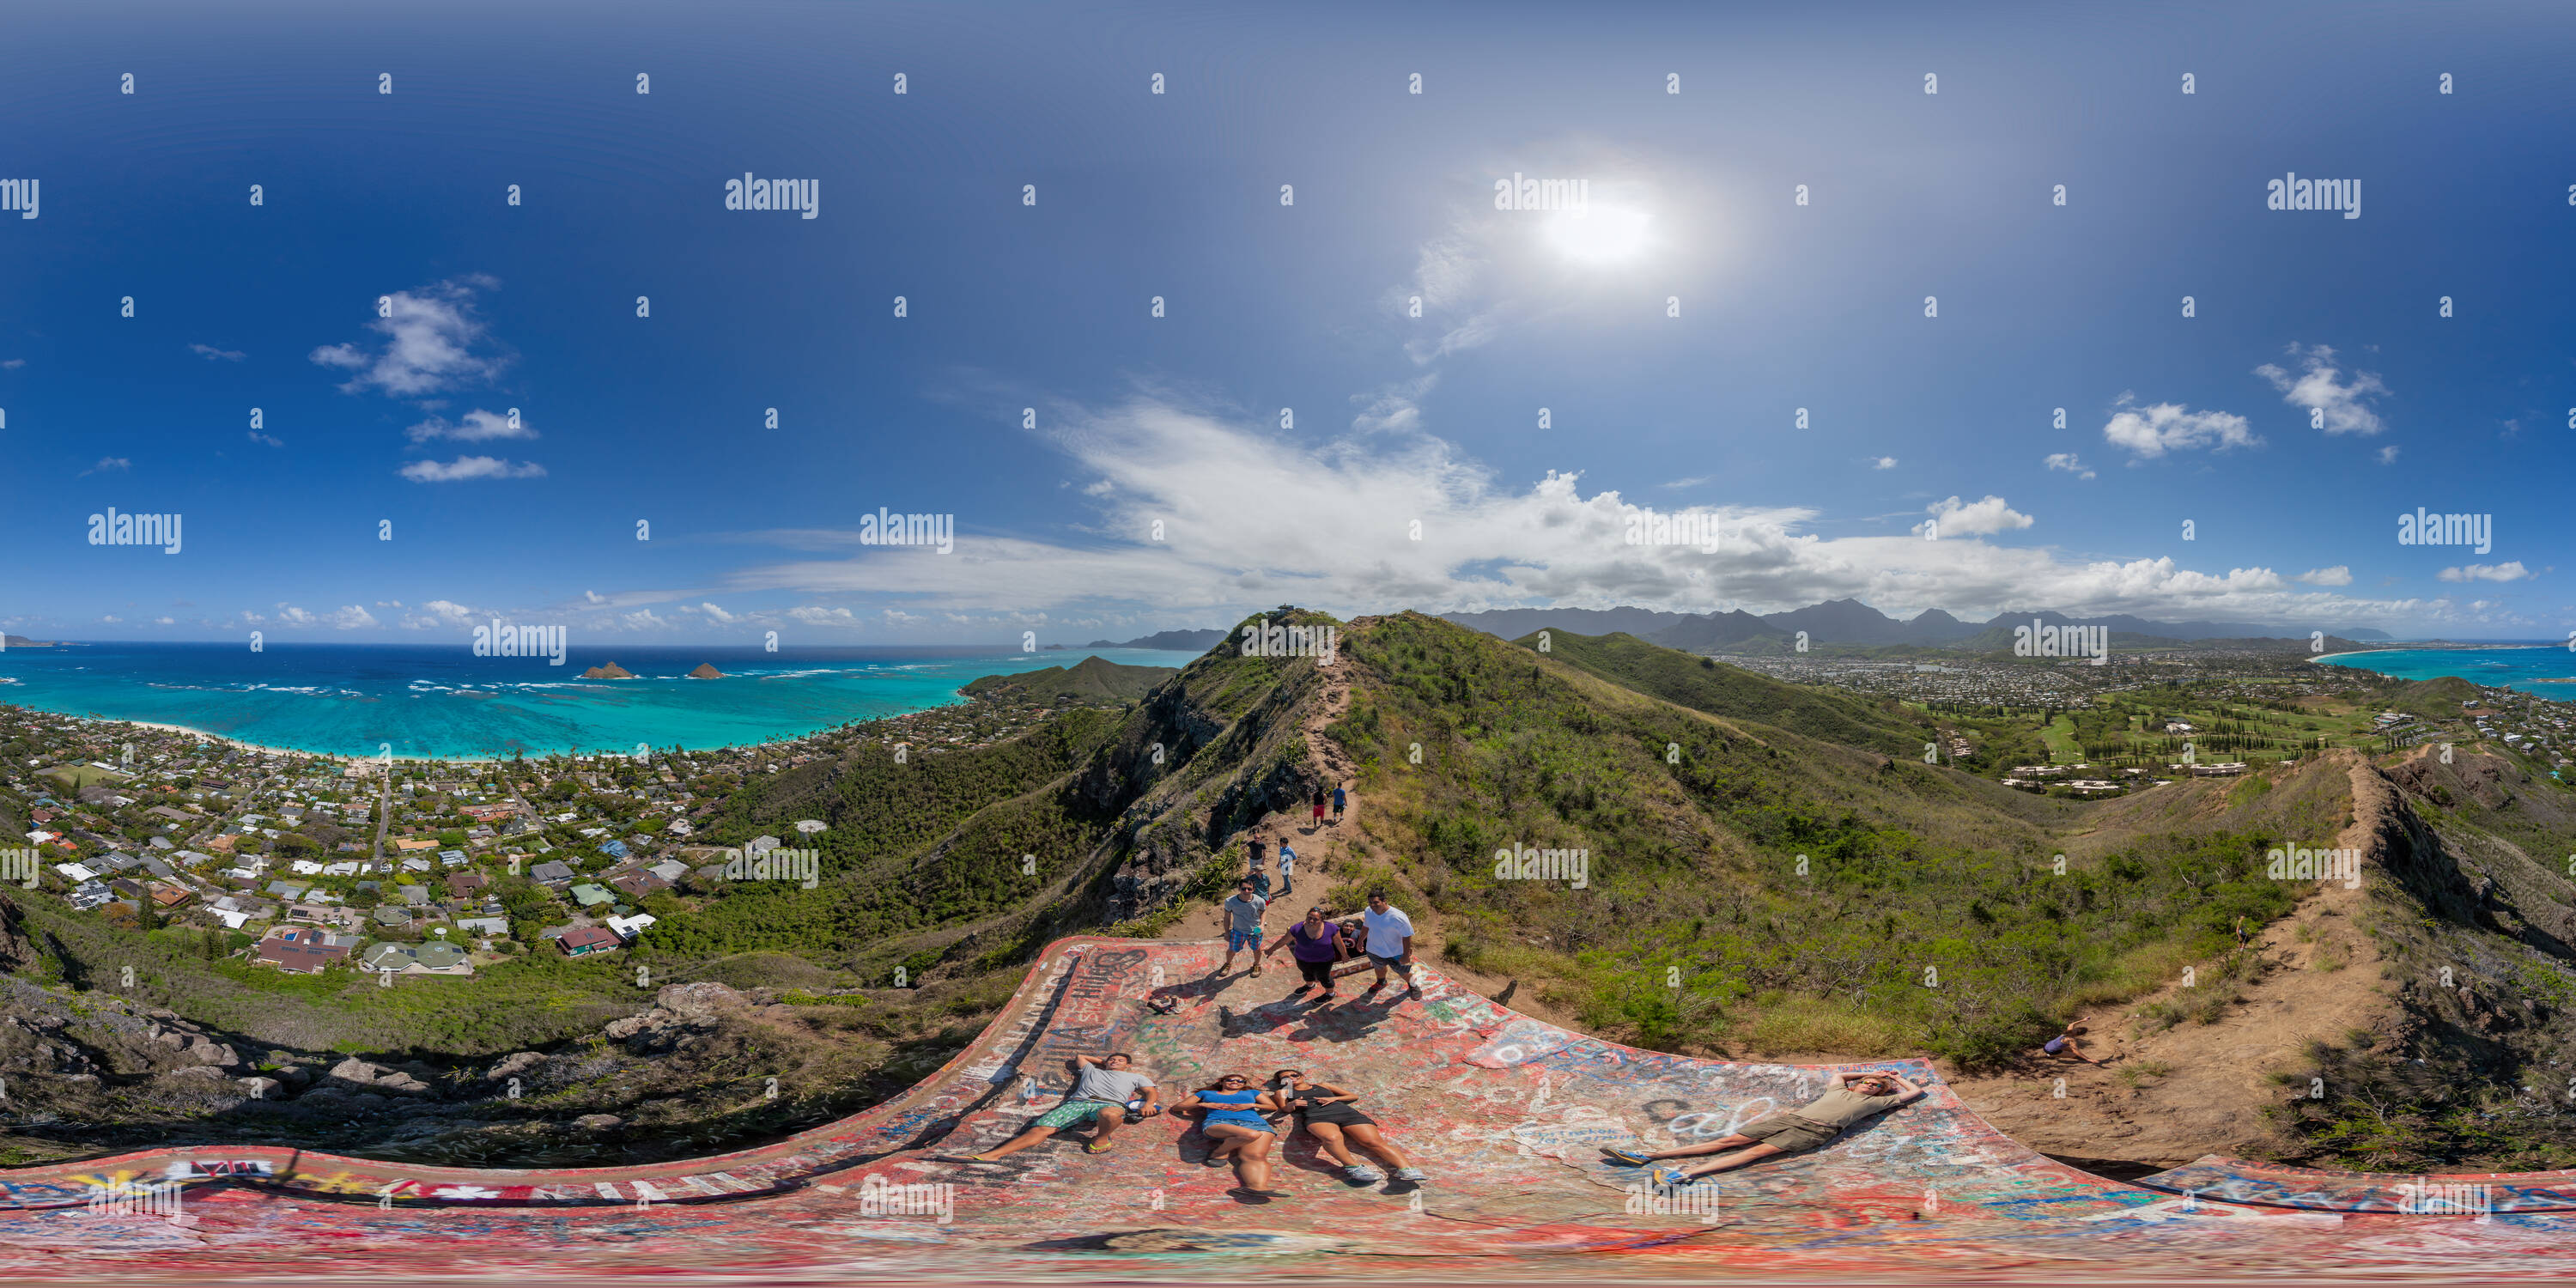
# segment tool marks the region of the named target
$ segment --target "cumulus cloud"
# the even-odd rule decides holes
[[[702,602],[698,607],[707,617],[721,624],[729,624],[738,619],[736,615],[710,602]]]
[[[805,624],[826,626],[856,627],[859,623],[849,608],[827,608],[815,606],[799,606],[789,610],[786,616],[795,621]]]
[[[2353,372],[2348,376],[2337,366],[2335,350],[2323,344],[2304,348],[2294,341],[2286,350],[2300,369],[2294,373],[2270,362],[2253,369],[2284,395],[2284,401],[2311,411],[2311,423],[2329,435],[2353,434],[2376,435],[2386,426],[2369,401],[2387,393],[2386,387],[2375,373]]]
[[[805,602],[850,602],[896,631],[933,625],[936,613],[1053,613],[1057,619],[1143,616],[1203,623],[1288,601],[1346,614],[1413,608],[1437,612],[1543,605],[1769,612],[1850,596],[1902,617],[1936,606],[1969,617],[2040,604],[2077,614],[2270,622],[2419,619],[2441,612],[2428,601],[2354,599],[2297,586],[2270,568],[2194,571],[2167,559],[2075,560],[2044,546],[2003,548],[1945,520],[1939,542],[1902,534],[1821,536],[1818,510],[1799,504],[1702,506],[1654,512],[1714,523],[1726,537],[1717,547],[1629,545],[1625,536],[1646,505],[1557,470],[1533,481],[1507,482],[1436,435],[1368,436],[1310,445],[1285,442],[1265,417],[1241,421],[1153,396],[1102,409],[1069,408],[1051,439],[1074,483],[1108,480],[1082,537],[1052,540],[979,532],[947,555],[862,545],[811,529],[797,548],[816,552],[737,569],[712,594],[793,594]],[[2004,501],[1958,499],[1928,512],[1964,511],[1966,528],[2000,532],[2026,524]],[[1146,541],[1152,518],[1165,519],[1167,540]],[[702,596],[672,591],[655,602],[688,603]]]
[[[279,604],[276,620],[280,625],[302,627],[327,627],[344,630],[376,627],[379,623],[365,608],[355,605],[344,606],[336,611],[316,614],[298,606]],[[254,621],[260,620],[254,615],[244,614]]]
[[[2044,458],[2043,464],[2048,470],[2075,473],[2081,480],[2090,480],[2097,477],[2096,472],[2081,462],[2076,453],[2053,453]]]
[[[2134,460],[2158,458],[2172,452],[2208,447],[2219,451],[2261,445],[2244,416],[2221,411],[2192,411],[2178,403],[2161,403],[2142,407],[2135,405],[2133,395],[2124,393],[2115,405],[2116,410],[2104,427],[2104,440],[2131,453]]]
[[[372,389],[394,397],[416,397],[491,379],[509,361],[505,356],[475,351],[488,339],[488,327],[475,313],[475,292],[497,288],[497,280],[477,274],[389,295],[385,313],[366,324],[383,339],[373,351],[352,342],[318,347],[309,355],[313,363],[354,373],[340,388],[350,394]]]
[[[2437,575],[2439,580],[2450,583],[2463,583],[2483,581],[2501,583],[2522,580],[2534,575],[2519,560],[2488,566],[2477,564],[2442,569]]]
[[[512,463],[499,458],[479,456],[462,456],[451,462],[419,461],[406,464],[398,472],[401,477],[414,482],[433,483],[485,479],[507,479],[545,477],[544,466],[531,462]]]
[[[478,409],[466,413],[456,422],[451,423],[443,417],[434,415],[405,429],[406,436],[415,444],[438,439],[473,442],[502,439],[537,438],[537,434],[524,417]]]
[[[1875,459],[1871,462],[1872,468],[1879,470],[1887,470],[1895,468],[1898,464],[1897,458],[1883,456]]]
[[[2296,581],[2306,584],[2322,586],[2348,586],[2354,581],[2349,566],[2338,565],[2330,567],[2313,569],[2296,577]]]
[[[194,353],[211,361],[220,360],[238,362],[247,357],[245,353],[238,351],[228,351],[200,343],[191,343],[188,348]]]
[[[2032,527],[2035,521],[2032,517],[2015,511],[2000,496],[1988,495],[1976,502],[1963,504],[1960,497],[1954,495],[1926,507],[1932,519],[1911,529],[1918,535],[1923,535],[1935,523],[1940,537],[1978,536]]]

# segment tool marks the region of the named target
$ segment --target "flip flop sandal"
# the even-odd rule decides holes
[[[1112,1151],[1115,1147],[1114,1142],[1093,1141],[1084,1144],[1084,1153],[1089,1154],[1104,1154]]]

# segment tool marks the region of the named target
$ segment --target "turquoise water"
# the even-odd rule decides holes
[[[1181,666],[1196,654],[1116,649],[1023,652],[1000,648],[780,649],[673,647],[573,648],[560,668],[540,658],[476,658],[460,646],[273,644],[256,654],[243,645],[99,643],[48,649],[10,648],[0,652],[0,703],[66,714],[170,724],[273,747],[336,754],[485,758],[564,751],[632,750],[636,744],[701,749],[787,739],[851,721],[909,713],[956,702],[958,688],[974,678],[1072,664],[1089,655],[1129,665]],[[614,660],[638,679],[582,681],[581,671]],[[685,675],[705,662],[727,678],[691,681]]]
[[[2410,680],[2455,676],[2480,685],[2511,688],[2554,700],[2576,701],[2576,683],[2545,683],[2549,680],[2576,680],[2576,653],[2560,645],[2489,649],[2387,650],[2340,655],[2322,660],[2331,665],[2352,666]]]

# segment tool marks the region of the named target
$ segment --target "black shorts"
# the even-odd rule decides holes
[[[1333,969],[1337,964],[1334,960],[1310,961],[1298,959],[1296,963],[1305,982],[1320,986],[1328,992],[1332,990]]]
[[[1302,1128],[1319,1123],[1344,1127],[1362,1125],[1374,1125],[1376,1121],[1346,1102],[1335,1102],[1296,1112],[1297,1125]]]

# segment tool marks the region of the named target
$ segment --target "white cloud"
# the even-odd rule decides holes
[[[2401,449],[2396,445],[2392,444],[2381,447],[2376,454],[2376,459],[2383,465],[2392,464],[2398,457]]]
[[[654,614],[649,607],[622,615],[618,620],[627,629],[657,629],[667,627],[668,622]]]
[[[459,422],[451,423],[443,417],[433,415],[424,421],[406,428],[405,433],[411,442],[419,443],[441,438],[466,442],[506,439],[537,438],[537,434],[524,417],[519,417],[514,426],[511,414],[478,409],[465,413]]]
[[[378,621],[362,607],[354,605],[345,606],[333,612],[317,614],[293,605],[280,604],[276,620],[282,625],[303,627],[308,626],[326,626],[342,630],[377,627]],[[255,621],[260,620],[254,615],[244,614]]]
[[[1895,468],[1898,464],[1897,458],[1883,456],[1875,459],[1871,462],[1873,470],[1887,470]]]
[[[1938,523],[1938,534],[1943,538],[1984,535],[2032,527],[2035,521],[2032,517],[2012,510],[2002,497],[1989,495],[1976,502],[1963,504],[1960,497],[1954,495],[1925,508],[1934,518],[1927,523]],[[1925,533],[1928,524],[1918,524],[1912,530],[1919,536]]]
[[[314,363],[355,372],[340,388],[353,394],[371,388],[395,397],[413,397],[490,379],[507,363],[506,357],[477,355],[473,349],[486,338],[487,327],[474,313],[474,292],[496,288],[496,279],[474,275],[390,295],[389,316],[374,318],[366,327],[386,338],[381,351],[370,354],[349,343],[318,347],[309,356]]]
[[[2095,470],[2082,464],[2076,453],[2053,453],[2044,458],[2043,464],[2048,470],[2075,473],[2081,480],[2090,480],[2097,477]]]
[[[175,618],[166,615],[154,619],[156,624],[168,626],[167,625],[175,625]]]
[[[1388,385],[1372,395],[1354,395],[1351,401],[1364,404],[1352,423],[1353,428],[1366,432],[1411,432],[1421,428],[1420,400],[1438,383],[1438,373],[1427,373],[1414,380]]]
[[[16,370],[26,365],[26,359],[10,359],[5,361],[0,361],[0,370]]]
[[[2354,581],[2349,566],[2337,565],[2332,567],[2313,569],[2296,577],[2296,581],[2307,584],[2321,586],[2348,586]]]
[[[544,477],[547,471],[540,465],[532,462],[513,464],[503,459],[486,456],[461,456],[452,462],[420,461],[407,464],[398,471],[401,477],[414,482],[431,483],[493,478],[502,479]]]
[[[1673,480],[1659,485],[1667,489],[1685,489],[1703,485],[1714,480],[1718,476],[1712,475],[1703,475]]]
[[[2526,579],[2533,576],[2520,560],[2494,565],[2471,565],[2445,568],[2437,574],[2439,580],[2451,583],[2485,581],[2502,583]]]
[[[247,357],[245,353],[238,351],[228,351],[200,343],[190,343],[189,350],[211,361],[219,359],[229,361],[238,362]]]
[[[830,626],[855,627],[860,625],[849,608],[826,608],[814,606],[799,606],[788,611],[787,616],[791,619],[804,624]]]
[[[703,602],[697,607],[706,615],[713,620],[721,624],[729,624],[737,620],[737,616],[710,602]]]
[[[2308,409],[2322,421],[2320,428],[2328,435],[2355,433],[2367,436],[2380,433],[2386,426],[2367,400],[2388,393],[2377,374],[2355,371],[2348,380],[2335,364],[2335,350],[2322,344],[2304,349],[2294,341],[2286,350],[2302,369],[2295,375],[2274,364],[2264,364],[2253,369],[2283,393],[2285,402]]]
[[[79,477],[86,477],[92,474],[131,471],[131,462],[129,458],[115,457],[102,458],[89,469],[82,471]]]
[[[101,616],[100,621],[104,624],[121,624],[122,619],[115,615],[110,614]]]
[[[258,431],[248,431],[248,440],[273,448],[283,448],[282,440]]]
[[[2159,458],[2170,452],[2210,447],[2219,450],[2260,445],[2262,439],[2252,434],[2246,417],[2222,411],[2194,412],[2175,402],[2141,407],[2134,405],[2133,395],[2124,393],[2114,406],[2118,408],[2104,427],[2104,438],[2113,445],[2130,451],[2135,459]]]

